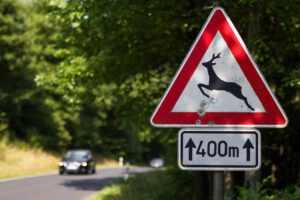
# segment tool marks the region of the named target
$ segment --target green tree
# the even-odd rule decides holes
[[[155,129],[150,126],[149,121],[150,116],[179,65],[199,31],[210,11],[211,1],[198,2],[194,1],[162,1],[150,0],[146,2],[118,1],[108,1],[75,0],[71,1],[46,1],[50,18],[60,25],[59,55],[63,56],[63,61],[45,73],[38,76],[38,83],[45,88],[51,86],[53,91],[62,91],[61,96],[67,104],[69,116],[66,128],[72,135],[73,145],[82,145],[83,140],[94,139],[89,145],[102,146],[101,149],[117,151],[109,146],[115,145],[115,138],[121,138],[118,147],[119,154],[130,156],[137,160],[160,153],[167,149],[172,149],[176,142],[176,131],[169,129]],[[288,128],[279,130],[263,130],[263,153],[266,157],[263,162],[263,173],[274,176],[273,186],[282,186],[299,181],[299,160],[296,155],[299,150],[297,142],[299,111],[299,62],[297,58],[299,54],[299,6],[294,0],[283,3],[279,1],[242,0],[235,2],[223,0],[222,4],[237,27],[274,92],[287,112],[290,119],[290,124]],[[290,170],[284,168],[287,162]],[[271,171],[272,166],[279,171]]]
[[[39,69],[46,68],[62,60],[55,58],[53,48],[50,40],[57,39],[53,38],[53,28],[49,30],[45,14],[41,16],[41,13],[37,12],[37,8],[31,4],[20,1],[8,0],[0,2],[0,61],[1,79],[0,83],[1,103],[0,109],[1,115],[1,136],[5,135],[12,139],[21,139],[27,141],[31,144],[53,149],[66,146],[68,140],[68,136],[61,120],[63,113],[62,105],[55,101],[55,93],[50,94],[44,89],[36,87],[35,77]],[[46,44],[47,40],[50,43]]]

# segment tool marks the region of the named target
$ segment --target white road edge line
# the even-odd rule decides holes
[[[25,179],[31,178],[35,178],[47,176],[59,174],[56,172],[52,172],[50,173],[42,174],[38,175],[26,176],[16,177],[14,178],[0,179],[0,183],[4,182],[15,181]],[[98,167],[95,169],[99,170],[106,169],[113,169],[113,167],[100,168]]]
[[[58,174],[55,172],[51,172],[53,173],[41,174],[39,175],[25,176],[13,178],[4,179],[0,179],[0,183],[5,182],[14,181],[30,178],[35,178],[47,176]]]

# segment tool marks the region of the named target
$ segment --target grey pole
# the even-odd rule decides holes
[[[222,171],[214,171],[213,174],[213,200],[224,200],[224,172]]]
[[[213,174],[213,200],[224,200],[224,171],[214,171]],[[215,0],[213,4],[213,7],[217,7],[221,6],[220,0]]]
[[[221,0],[215,0],[213,3],[213,7],[217,7],[221,6],[220,1]]]

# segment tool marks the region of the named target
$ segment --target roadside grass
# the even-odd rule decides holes
[[[175,176],[167,170],[163,170],[161,171],[156,171],[138,175],[125,181],[122,181],[105,188],[95,195],[88,198],[87,200],[131,200],[135,199],[152,200],[158,200],[162,199],[166,200],[183,199],[185,198],[181,195],[185,195],[185,191],[178,189],[182,187],[177,184],[181,182],[175,180]]]
[[[97,165],[96,166],[97,168],[101,168],[112,167],[112,168],[119,167],[119,165],[117,161],[116,160],[100,157],[96,157],[96,161]]]
[[[21,142],[17,142],[9,143],[5,140],[0,140],[0,179],[14,178],[19,177],[36,175],[54,172],[58,172],[58,163],[61,158],[61,155],[51,153],[43,151],[41,148],[35,148],[31,147],[26,144]],[[100,157],[96,157],[97,168],[114,167],[119,167],[116,160]]]
[[[57,170],[57,165],[59,158],[57,155],[50,154],[45,152],[38,148],[31,148],[21,143],[17,142],[13,144],[9,144],[4,141],[0,141],[0,179],[11,178],[25,176],[36,175],[46,173],[53,172]]]

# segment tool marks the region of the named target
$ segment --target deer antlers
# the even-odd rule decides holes
[[[214,53],[213,52],[213,56],[211,60],[210,59],[211,62],[217,58],[220,58],[220,54],[222,53],[217,54],[217,55],[216,57]]]

